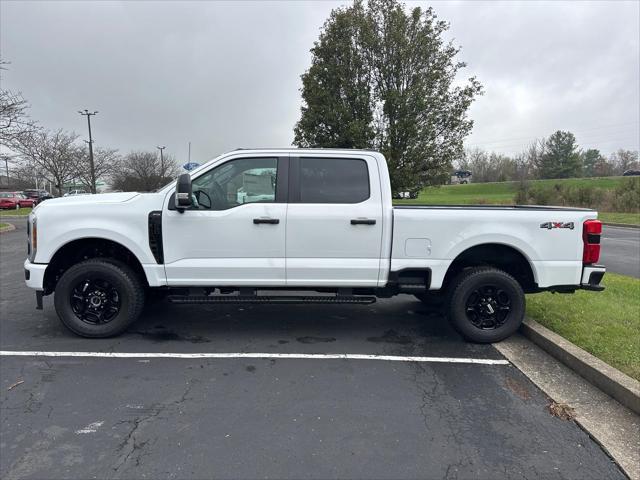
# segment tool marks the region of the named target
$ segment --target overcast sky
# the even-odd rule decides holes
[[[192,161],[203,162],[227,150],[243,146],[290,146],[293,127],[299,116],[301,75],[310,63],[310,49],[331,9],[344,2],[172,2],[168,1],[110,2],[0,1],[0,37],[2,58],[12,63],[2,77],[3,87],[22,92],[31,105],[31,115],[47,128],[65,128],[86,135],[86,121],[76,110],[87,108],[101,112],[92,121],[96,145],[115,148],[123,152],[163,145],[181,161],[186,161],[188,141],[192,141]],[[640,1],[576,2],[408,2],[408,6],[432,5],[439,16],[451,23],[450,37],[463,48],[459,58],[469,63],[462,77],[477,76],[486,90],[469,111],[476,124],[466,144],[505,153],[518,153],[533,139],[562,129],[574,132],[582,148],[599,148],[606,154],[618,148],[637,149],[640,141]]]

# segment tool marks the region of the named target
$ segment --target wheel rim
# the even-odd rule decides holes
[[[466,301],[466,314],[469,321],[477,328],[484,330],[494,330],[501,327],[507,319],[511,311],[511,296],[503,289],[495,285],[483,285],[471,292]]]
[[[107,280],[101,279],[86,278],[78,282],[71,292],[70,299],[72,309],[77,318],[86,323],[93,325],[106,324],[113,320],[119,313],[121,306],[121,297],[116,287]]]

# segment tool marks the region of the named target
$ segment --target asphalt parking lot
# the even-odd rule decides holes
[[[640,229],[636,228],[623,228],[606,225],[603,227],[602,244],[602,252],[600,263],[604,264],[609,271],[615,272],[621,274],[640,278]]]
[[[111,358],[4,356],[0,357],[0,477],[4,479],[31,478],[345,478],[610,479],[626,477],[593,440],[573,422],[550,415],[548,398],[511,364],[471,364],[316,358]],[[438,314],[407,295],[368,306],[279,305],[251,306],[193,306],[153,305],[127,333],[114,339],[87,340],[76,337],[63,328],[54,313],[51,296],[45,298],[45,311],[36,311],[34,294],[24,286],[22,265],[25,247],[25,228],[19,223],[17,230],[0,236],[0,345],[1,351],[179,353],[358,354],[504,360],[493,346],[466,344]]]

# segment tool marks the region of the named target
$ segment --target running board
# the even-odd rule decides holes
[[[179,304],[212,304],[221,303],[225,304],[256,303],[264,304],[268,303],[275,304],[293,304],[302,303],[325,304],[371,304],[377,301],[375,296],[348,296],[344,295],[332,296],[268,296],[246,295],[214,295],[210,296],[202,295],[170,295],[168,298],[169,302]]]

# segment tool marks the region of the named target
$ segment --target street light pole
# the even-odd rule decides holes
[[[163,150],[167,147],[165,146],[157,146],[156,148],[160,151],[160,155],[161,165],[162,174],[164,175],[164,165],[163,154]]]
[[[89,137],[89,154],[90,170],[91,184],[90,188],[92,193],[96,194],[96,185],[95,170],[93,153],[92,142],[93,144],[92,138],[91,125],[90,120],[91,116],[96,115],[99,111],[90,112],[86,109],[83,111],[79,111],[80,114],[87,117]]]

